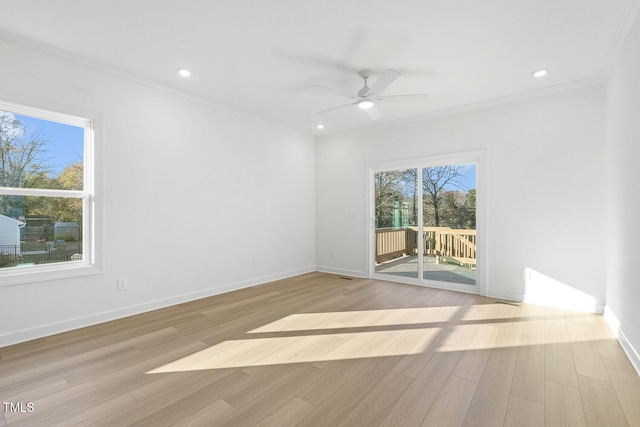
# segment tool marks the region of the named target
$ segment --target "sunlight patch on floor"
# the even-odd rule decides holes
[[[315,330],[341,328],[383,326],[410,324],[448,322],[460,308],[459,306],[400,308],[389,309],[315,313],[303,313],[293,314],[258,328],[249,331],[249,333],[284,332],[284,331]]]
[[[197,352],[147,372],[149,374],[258,366],[298,363],[306,363],[379,357],[401,356],[422,353],[428,348],[440,330],[438,327],[426,329],[415,329],[350,333],[327,335],[243,339],[226,341]]]
[[[561,319],[567,322],[570,337],[545,334],[545,327],[561,320],[558,311],[539,306],[499,304],[481,304],[479,305],[388,309],[317,313],[296,313],[252,330],[239,339],[225,341],[179,359],[147,372],[147,374],[302,363],[416,355],[429,351],[442,352],[458,352],[517,347],[524,345],[540,345],[586,341],[588,336],[593,339],[595,329],[603,332],[597,336],[602,339],[613,338],[606,328],[597,328],[596,319],[584,314],[577,314],[575,318]],[[540,331],[522,335],[520,329],[525,325],[531,331]],[[585,328],[590,330],[590,336],[583,333]]]

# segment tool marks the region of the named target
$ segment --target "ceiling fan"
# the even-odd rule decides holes
[[[314,85],[313,88],[321,89],[352,100],[352,102],[317,112],[319,114],[346,107],[357,106],[366,111],[372,120],[376,120],[380,118],[381,114],[376,105],[379,102],[418,101],[424,101],[428,96],[428,94],[390,95],[381,96],[381,93],[397,79],[401,75],[398,71],[390,69],[386,70],[370,88],[368,85],[368,80],[372,73],[371,70],[365,69],[357,72],[364,81],[363,87],[357,92],[355,96],[347,92],[337,89],[327,87],[320,85]]]

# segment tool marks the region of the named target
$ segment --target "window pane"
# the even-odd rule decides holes
[[[0,111],[0,187],[55,189],[74,190],[83,190],[84,127],[80,127],[18,114],[6,111]]]
[[[376,242],[375,267],[376,273],[388,274],[398,276],[414,278],[418,278],[417,241],[418,232],[417,221],[418,197],[417,178],[417,169],[377,172],[375,176]]]
[[[424,251],[423,266],[424,270],[423,279],[428,280],[474,285],[476,281],[476,171],[475,164],[454,164],[441,166],[424,168],[422,179],[423,201],[423,232]]]
[[[79,261],[83,259],[82,226],[83,199],[77,198],[14,196],[1,195],[0,200],[0,268],[64,262]]]

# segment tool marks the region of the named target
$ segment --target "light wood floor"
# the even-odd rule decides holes
[[[159,310],[10,347],[0,348],[0,402],[33,403],[33,412],[0,412],[0,426],[127,426],[211,425],[232,426],[356,426],[396,425],[401,426],[640,426],[640,379],[600,316],[530,305],[500,303],[485,297],[372,280],[343,278],[318,272],[298,277]]]

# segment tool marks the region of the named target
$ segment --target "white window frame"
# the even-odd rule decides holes
[[[368,183],[367,202],[370,218],[367,233],[367,271],[368,277],[377,279],[463,292],[485,295],[487,291],[486,280],[486,264],[487,255],[485,214],[486,210],[486,149],[475,150],[392,161],[381,162],[368,165]],[[476,163],[476,223],[477,247],[476,282],[474,286],[432,281],[421,278],[404,278],[399,276],[385,275],[376,273],[374,264],[375,254],[375,174],[382,171],[432,167],[450,164],[463,164],[466,163]],[[423,224],[422,208],[418,216],[418,223]],[[419,247],[422,246],[422,233],[418,233]],[[422,205],[422,191],[418,191],[420,205]]]
[[[0,193],[4,195],[81,198],[83,202],[83,219],[82,230],[83,260],[19,267],[0,268],[0,287],[24,284],[34,282],[47,281],[87,275],[98,274],[102,272],[101,262],[100,235],[98,226],[100,218],[99,199],[97,195],[99,180],[97,154],[99,131],[101,121],[98,115],[85,111],[80,111],[58,106],[47,109],[0,101],[0,110],[44,120],[80,127],[84,129],[83,178],[83,190],[66,190],[31,188],[0,187]]]

